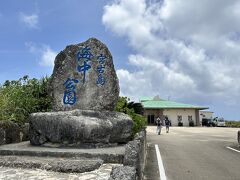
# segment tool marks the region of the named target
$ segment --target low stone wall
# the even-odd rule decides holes
[[[22,125],[15,123],[14,123],[10,121],[0,121],[0,145],[14,143],[16,143],[29,140],[28,134],[29,130],[29,124],[27,123]]]
[[[137,134],[133,141],[131,141],[126,144],[126,148],[124,157],[123,166],[121,167],[114,168],[111,173],[111,176],[109,180],[113,179],[118,180],[141,180],[143,179],[143,175],[146,159],[146,130],[143,130]],[[134,176],[132,175],[135,174]]]
[[[114,167],[112,170],[109,180],[141,180],[143,179],[143,175],[146,159],[146,130],[142,130],[142,131],[138,133],[135,137],[133,141],[129,141],[126,145],[125,148],[125,152],[123,162],[123,166]],[[29,124],[20,125],[12,122],[6,121],[0,121],[0,145],[4,144],[15,143],[16,143],[29,140],[28,136],[29,128]]]

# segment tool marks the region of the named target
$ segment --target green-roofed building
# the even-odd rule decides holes
[[[172,101],[161,99],[157,96],[155,97],[142,97],[141,96],[140,101],[143,106],[144,110],[144,115],[147,119],[148,120],[148,124],[154,124],[156,119],[158,116],[163,120],[166,115],[171,121],[172,126],[178,126],[179,122],[180,122],[185,126],[189,126],[189,121],[193,121],[195,126],[197,126],[201,125],[199,111],[201,110],[208,109],[208,107],[201,106],[188,104],[180,103]]]

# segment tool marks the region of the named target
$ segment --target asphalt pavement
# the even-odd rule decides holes
[[[158,145],[162,160],[163,167],[164,167],[167,180],[240,180],[240,152],[234,151],[226,147],[230,147],[239,150],[237,143],[237,132],[240,128],[202,127],[170,127],[170,133],[167,133],[163,127],[161,136],[156,134],[156,126],[149,126],[147,129],[147,137],[148,149],[147,162],[145,170],[145,180],[159,180],[160,178],[157,155],[156,154],[155,145]]]

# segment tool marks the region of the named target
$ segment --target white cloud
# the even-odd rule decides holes
[[[53,51],[53,50],[48,47],[44,48],[46,49],[43,49],[41,58],[40,65],[49,67],[53,67],[54,65],[54,61],[57,54],[57,53]]]
[[[167,97],[170,95],[176,99],[194,100],[207,103],[211,102],[217,99],[222,99],[223,105],[225,101],[227,102],[240,101],[240,58],[239,54],[240,50],[240,28],[239,24],[240,14],[239,12],[240,2],[236,0],[205,0],[201,1],[183,0],[148,1],[144,0],[117,0],[110,4],[105,6],[102,21],[107,29],[120,36],[128,39],[129,44],[136,53],[129,55],[128,60],[131,66],[130,70],[125,69],[121,69],[117,71],[120,81],[121,89],[121,93],[135,99],[144,95],[152,95],[160,94],[160,96]]]
[[[38,26],[39,18],[37,14],[27,15],[21,12],[19,15],[19,18],[22,23],[24,23],[25,26],[29,28],[35,29],[39,27]]]
[[[32,42],[28,42],[25,44],[26,46],[29,50],[29,51],[37,56],[37,60],[39,63],[39,65],[47,67],[53,68],[54,64],[55,56],[56,58],[57,53],[51,49],[48,45],[38,45]]]

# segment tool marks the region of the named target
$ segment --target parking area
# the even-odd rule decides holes
[[[237,142],[237,132],[240,128],[201,127],[170,127],[170,133],[166,133],[164,127],[163,127],[161,135],[156,135],[156,126],[149,126],[147,129],[148,153],[147,164],[145,174],[145,179],[160,179],[159,169],[155,146],[157,145],[160,151],[162,163],[165,171],[166,179],[171,180],[176,180],[208,179],[212,180],[231,179],[239,179],[240,175],[239,166],[240,168],[240,154]],[[235,149],[236,151],[232,150],[231,148]]]

